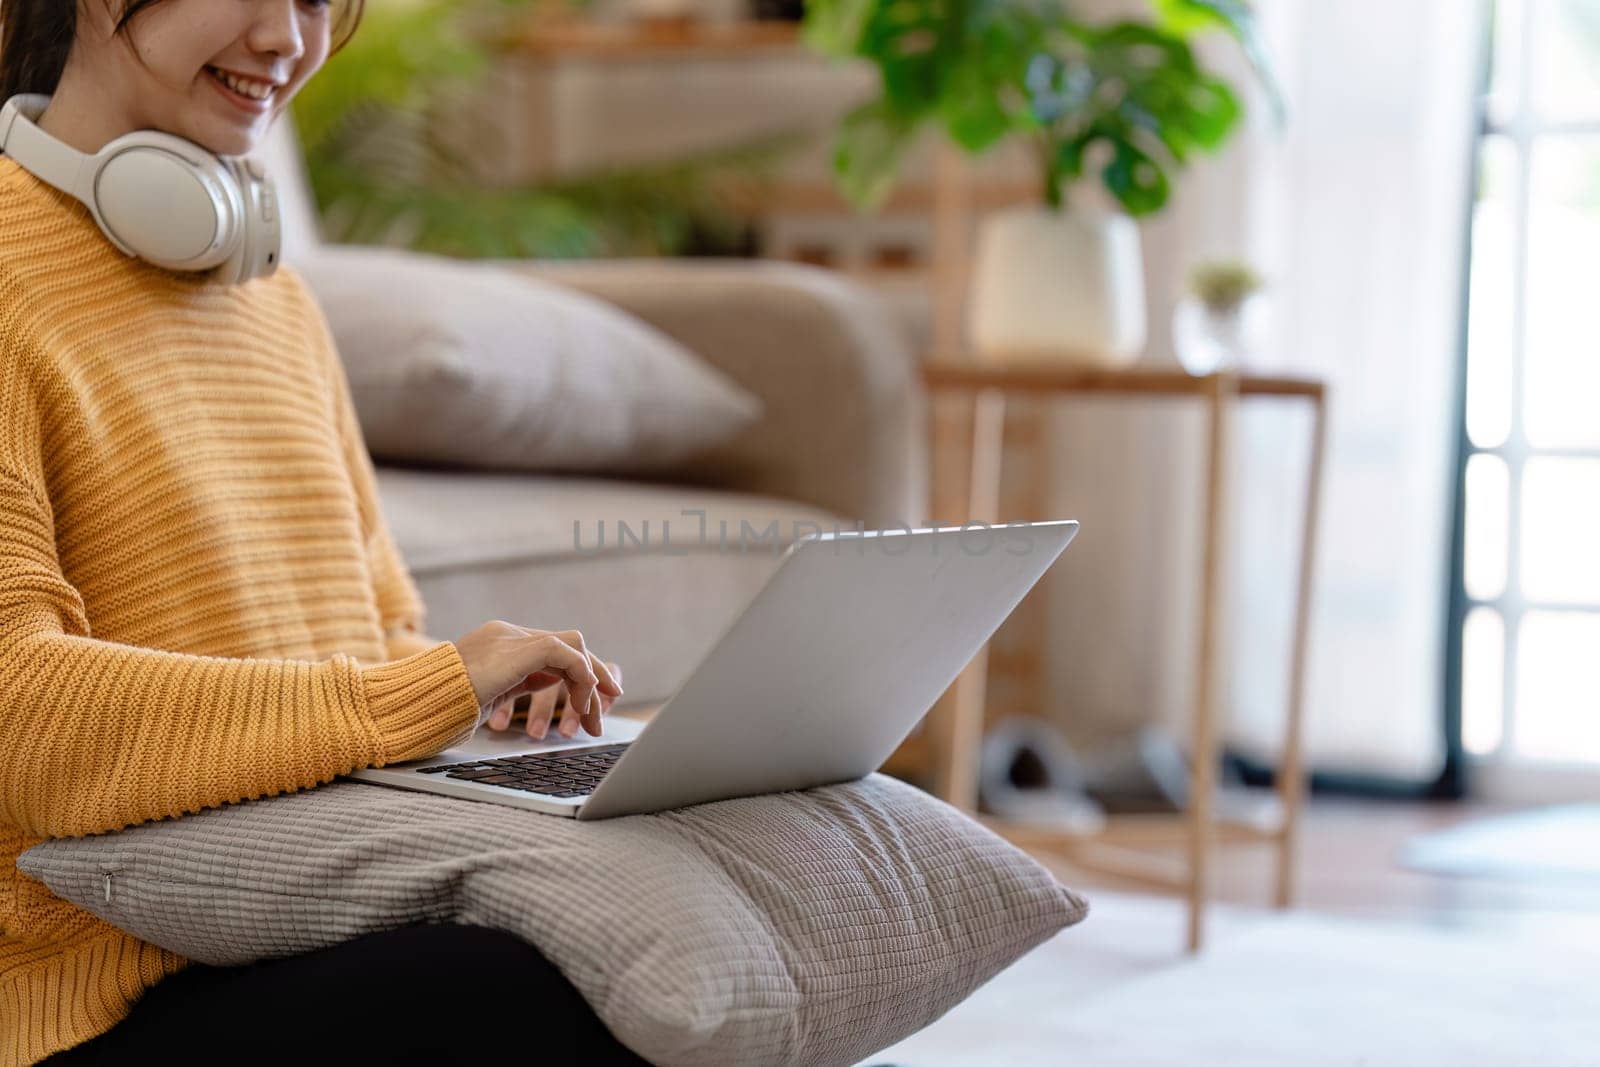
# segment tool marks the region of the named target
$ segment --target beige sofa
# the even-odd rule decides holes
[[[599,297],[653,324],[763,400],[763,419],[695,467],[720,472],[701,485],[538,474],[406,468],[377,463],[385,514],[427,604],[429,634],[451,639],[494,617],[543,628],[578,628],[594,650],[622,664],[629,703],[665,700],[763,582],[795,531],[927,521],[926,404],[908,345],[873,297],[831,272],[767,261],[629,261],[519,264],[515,266]],[[263,154],[277,181],[284,223],[285,262],[315,255],[320,244],[301,162],[287,124],[281,123]],[[648,521],[649,547],[615,547],[617,521],[638,534]],[[597,521],[606,520],[608,548],[597,552]]]

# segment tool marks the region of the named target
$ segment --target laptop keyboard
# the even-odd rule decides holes
[[[536,753],[421,768],[416,773],[443,774],[446,778],[559,797],[576,797],[590,794],[626,750],[628,743],[554,752]]]

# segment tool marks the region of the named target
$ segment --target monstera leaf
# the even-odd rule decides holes
[[[1276,105],[1276,94],[1255,29],[1254,13],[1244,0],[1157,0],[1154,21],[1125,20],[1099,26],[1079,20],[1059,0],[809,0],[803,39],[829,57],[870,60],[880,75],[880,94],[845,117],[836,144],[833,165],[842,190],[861,207],[874,207],[890,192],[909,148],[924,128],[935,126],[966,152],[980,155],[1009,137],[1023,137],[1036,149],[1046,202],[1060,206],[1065,188],[1082,177],[1089,158],[1099,159],[1099,179],[1131,215],[1157,212],[1169,198],[1172,176],[1198,152],[1213,151],[1223,144],[1240,119],[1243,107],[1233,85],[1202,67],[1189,44],[1194,35],[1222,31],[1239,41]]]

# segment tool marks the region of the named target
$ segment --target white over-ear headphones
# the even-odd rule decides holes
[[[216,270],[216,280],[233,285],[275,272],[280,253],[281,228],[274,186],[258,162],[250,158],[220,157],[180,137],[154,130],[134,131],[114,139],[93,155],[81,153],[40,129],[35,122],[51,98],[26,93],[9,99],[0,110],[0,150],[42,181],[84,202],[107,238],[123,253],[178,272]]]

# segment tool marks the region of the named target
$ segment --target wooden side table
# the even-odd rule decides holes
[[[1213,844],[1219,830],[1236,839],[1272,841],[1276,846],[1275,903],[1287,908],[1294,900],[1296,838],[1304,787],[1302,748],[1307,639],[1326,427],[1326,388],[1321,380],[1224,372],[1203,377],[1166,369],[1099,370],[1066,367],[1010,368],[936,361],[924,365],[923,379],[931,397],[958,394],[971,397],[973,414],[967,501],[968,521],[997,523],[1006,401],[1009,396],[1179,397],[1201,401],[1207,415],[1206,476],[1199,629],[1191,735],[1192,779],[1188,809],[1175,818],[1140,816],[1110,820],[1104,833],[1079,837],[986,819],[992,827],[1020,844],[1056,850],[1080,865],[1187,895],[1189,951],[1202,946]],[[1269,824],[1220,824],[1214,807],[1219,751],[1216,696],[1223,521],[1229,497],[1226,477],[1231,410],[1240,399],[1298,398],[1311,404],[1313,425],[1295,606],[1284,750],[1277,778],[1278,812]],[[976,655],[928,717],[922,756],[940,797],[967,810],[975,810],[988,661],[987,647]],[[1186,841],[1187,862],[1176,872],[1157,868],[1154,857],[1129,847],[1161,840],[1153,822],[1160,821]]]

